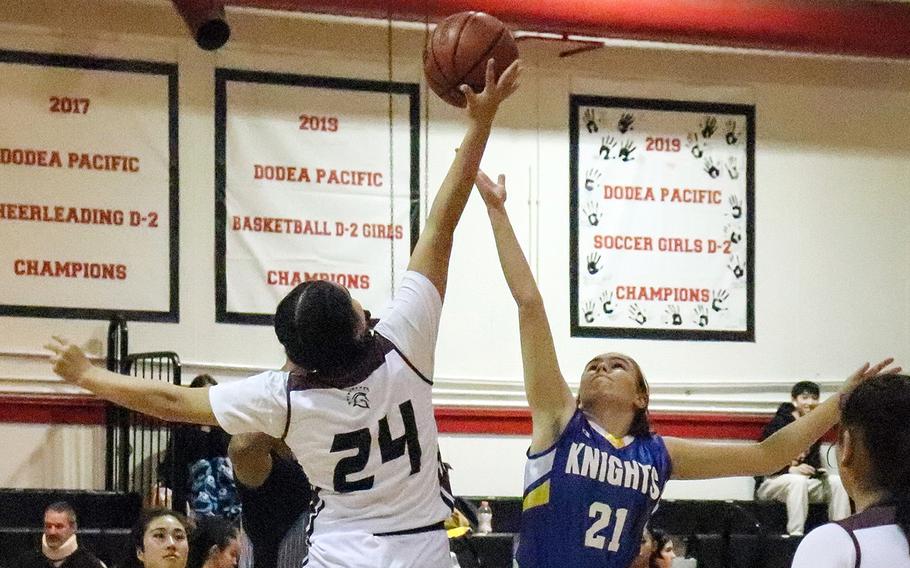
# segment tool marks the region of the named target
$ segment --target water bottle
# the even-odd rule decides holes
[[[492,518],[493,514],[488,501],[481,501],[480,507],[479,507],[477,512],[478,524],[478,534],[488,534],[492,532]]]

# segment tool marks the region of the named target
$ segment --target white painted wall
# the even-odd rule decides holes
[[[637,357],[652,384],[654,410],[771,411],[796,379],[811,378],[830,388],[864,360],[893,355],[910,362],[910,119],[910,67],[907,63],[619,44],[566,59],[557,57],[561,46],[530,41],[520,45],[529,68],[522,90],[501,109],[483,167],[509,175],[511,214],[544,294],[564,374],[573,382],[591,354],[614,348]],[[569,338],[568,211],[568,95],[572,93],[682,98],[754,103],[757,107],[755,344],[576,339]],[[215,66],[375,79],[388,78],[385,26],[234,10],[228,11],[233,33],[228,47],[211,54],[194,47],[168,1],[79,0],[39,3],[26,12],[16,3],[0,4],[0,48],[159,60],[180,65],[181,311],[179,324],[130,323],[131,350],[172,350],[180,353],[189,376],[206,371],[226,381],[283,362],[271,329],[214,323],[213,72]],[[472,200],[458,231],[437,356],[437,403],[464,405],[523,405],[515,311],[501,276],[480,201]],[[0,327],[0,391],[56,392],[73,390],[54,380],[40,347],[52,332],[93,344],[101,356],[107,324],[102,322],[3,317]],[[498,439],[483,459],[455,459],[467,493],[516,493],[524,443]],[[464,129],[460,114],[430,95],[425,128],[424,200],[432,198]],[[423,30],[406,27],[394,30],[392,70],[395,81],[420,81]],[[442,446],[454,453],[482,450],[467,438],[446,436]],[[0,470],[0,485],[28,484],[17,473]],[[0,443],[19,434],[19,426],[0,427]]]
[[[104,428],[91,426],[53,426],[38,424],[0,424],[0,445],[3,449],[4,459],[0,460],[0,487],[75,489],[102,489],[104,485],[105,461]]]

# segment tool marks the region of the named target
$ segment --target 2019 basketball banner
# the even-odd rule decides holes
[[[294,286],[310,279],[330,280],[345,286],[367,308],[387,304],[408,262],[418,232],[419,192],[418,164],[419,134],[418,85],[217,69],[216,74],[216,319],[221,322],[269,324],[278,301]]]
[[[177,65],[135,61],[20,52],[0,51],[0,98],[3,102],[0,123],[0,243],[0,315],[105,319],[116,313],[133,320],[178,321],[178,276]]]
[[[746,105],[572,95],[570,109],[571,332],[573,336],[753,341],[754,241],[754,107]]]

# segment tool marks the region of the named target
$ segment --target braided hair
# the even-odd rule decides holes
[[[307,281],[294,288],[278,305],[274,319],[274,326],[277,337],[284,347],[288,358],[295,364],[303,369],[329,376],[340,374],[360,357],[369,334],[359,334],[360,320],[354,310],[351,297],[347,289],[327,281]]]
[[[896,506],[896,523],[910,539],[910,375],[879,375],[862,383],[844,400],[842,411],[842,428],[858,434],[868,452],[870,463],[870,484],[889,494],[889,503]]]

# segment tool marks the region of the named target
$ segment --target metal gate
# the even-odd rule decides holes
[[[160,489],[158,467],[170,449],[171,425],[157,419],[116,406],[110,406],[107,414],[106,490],[132,492],[145,496],[147,503],[157,505],[168,505]],[[108,369],[141,380],[162,381],[181,386],[181,367],[178,355],[172,352],[155,352],[128,354],[128,335],[126,323],[122,318],[115,318],[110,323],[108,337]]]

